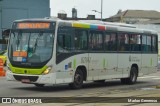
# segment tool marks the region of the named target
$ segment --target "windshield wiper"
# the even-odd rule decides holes
[[[18,51],[19,49],[19,45],[20,47],[19,43],[20,45],[21,33],[23,32],[19,31],[16,42],[17,48]],[[14,37],[15,37],[15,36],[14,35]]]
[[[36,39],[33,52],[35,53],[37,45],[38,39],[43,35],[43,31],[41,31]]]

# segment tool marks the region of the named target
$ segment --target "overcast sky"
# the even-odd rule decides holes
[[[100,14],[92,11],[93,10],[101,11],[101,0],[50,0],[51,14],[51,16],[57,16],[57,13],[63,11],[65,11],[66,12],[68,17],[71,17],[72,15],[72,8],[75,7],[78,11],[78,15],[79,19],[81,17],[86,18],[88,14],[95,15],[96,15],[96,18],[100,18]],[[117,13],[119,9],[124,10],[130,9],[135,10],[155,10],[160,12],[160,0],[103,0],[103,18],[106,18],[116,14]]]

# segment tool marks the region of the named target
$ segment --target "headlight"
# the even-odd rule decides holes
[[[47,74],[51,71],[52,67],[48,67],[43,73],[43,74]]]

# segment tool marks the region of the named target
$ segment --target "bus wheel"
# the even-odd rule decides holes
[[[44,87],[44,84],[33,84],[37,87]]]
[[[82,87],[83,83],[83,74],[81,70],[77,70],[74,76],[74,82],[69,84],[70,87],[74,89],[78,89]]]
[[[121,79],[121,83],[126,84],[132,84],[136,83],[138,75],[138,70],[134,67],[132,67],[130,73],[130,77],[128,78],[123,78]]]

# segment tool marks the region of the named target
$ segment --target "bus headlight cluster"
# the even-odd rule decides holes
[[[51,71],[52,67],[48,67],[43,73],[43,74],[47,74]]]

